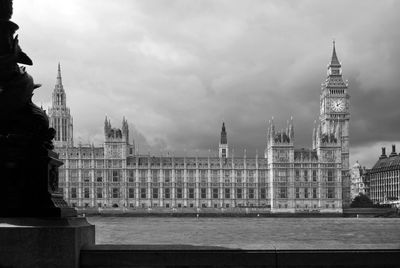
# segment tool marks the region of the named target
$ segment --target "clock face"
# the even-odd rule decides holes
[[[334,112],[342,112],[345,108],[345,104],[343,100],[344,99],[340,99],[336,100],[333,100],[331,103],[331,107]]]

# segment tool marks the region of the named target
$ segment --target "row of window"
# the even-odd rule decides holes
[[[94,160],[94,162],[90,159],[84,159],[80,160],[76,159],[68,159],[68,166],[71,168],[78,168],[80,162],[81,167],[88,168],[93,166],[97,168],[105,168],[103,167],[112,168],[122,168],[123,161],[114,159],[115,160],[108,160],[100,159]],[[198,163],[197,167],[195,163],[186,163],[186,167],[194,169],[198,167],[202,168],[206,168],[210,167],[219,169],[220,165],[219,161],[214,163],[210,163],[210,166],[206,163]],[[147,168],[148,166],[147,162],[139,161],[142,159],[139,159],[138,167],[143,168]],[[129,159],[127,161],[127,166],[132,167],[136,167],[136,162]],[[173,166],[178,167],[184,168],[185,167],[184,163],[180,162],[175,162]],[[244,168],[243,163],[235,163],[235,168]],[[91,156],[90,152],[82,153],[82,156],[87,158]],[[159,163],[152,163],[149,167],[160,167]],[[255,163],[247,163],[247,167],[255,168]],[[69,153],[69,156],[79,156],[79,152]],[[163,166],[166,167],[172,167],[172,163],[164,163]],[[65,153],[61,153],[62,156],[65,156]],[[97,153],[96,156],[100,156]],[[65,161],[65,159],[61,159]]]
[[[311,209],[314,210],[318,210],[323,207],[321,207],[317,206],[317,204],[310,205],[306,204],[303,206],[296,204],[296,209],[299,210],[307,210]],[[221,205],[215,203],[210,207],[217,208],[230,208],[230,204],[228,203]],[[278,204],[278,208],[288,208],[288,204]],[[335,204],[325,204],[326,209],[327,208],[335,208]],[[187,207],[180,203],[177,203],[176,206],[178,208],[185,208]],[[97,203],[98,208],[99,207],[107,207],[107,204]],[[247,203],[249,204],[245,207],[255,207],[255,204],[251,203]],[[129,203],[129,208],[133,208],[135,207],[134,203]],[[166,208],[171,208],[171,204],[167,203],[166,202],[165,207]],[[202,208],[207,208],[207,204],[203,203],[202,202],[201,207]],[[143,203],[141,205],[142,208],[149,207],[147,204]],[[189,203],[189,208],[193,208],[196,206],[192,203]],[[159,204],[155,203],[150,206],[156,208],[157,208]],[[90,206],[90,204],[88,203],[83,203],[86,208]],[[77,204],[73,202],[72,201],[71,205],[76,208]],[[263,206],[267,208],[271,208],[271,206],[269,205],[263,204]],[[239,203],[236,207],[243,207],[244,205]],[[111,207],[118,207],[118,204],[115,204]]]
[[[108,170],[108,176],[112,182],[119,182],[122,177],[121,170]],[[78,181],[79,175],[78,170],[70,170],[69,173],[70,181]],[[82,180],[85,182],[90,182],[90,178],[91,178],[89,170],[82,170],[81,173]],[[103,172],[100,170],[96,170],[95,175],[97,182],[103,182]],[[134,174],[133,170],[130,170],[127,175],[127,180],[130,182],[134,182]],[[147,182],[147,176],[144,174],[140,174],[139,178],[142,183]],[[177,182],[183,182],[184,176],[181,174],[175,176]],[[65,171],[60,169],[60,179],[62,182],[65,178]],[[163,178],[165,183],[171,182],[172,177],[168,175]],[[160,176],[152,176],[151,178],[152,182],[159,182]],[[188,179],[189,181],[194,182],[195,180],[195,176],[189,174]],[[248,182],[252,183],[256,180],[251,174],[251,177],[248,177]],[[237,177],[235,182],[241,183],[244,179],[241,177]],[[207,176],[199,176],[202,181],[207,181]],[[230,177],[226,176],[225,178],[225,182],[230,182]],[[265,177],[260,177],[259,180],[261,181],[265,181]],[[218,179],[220,176],[212,176],[213,179]]]
[[[311,191],[307,188],[302,189],[302,191],[299,190],[301,190],[300,188],[296,188],[295,191],[295,198],[313,198],[313,199],[317,198],[317,188],[312,188]],[[329,197],[327,198],[331,198],[333,197]],[[330,190],[329,188],[328,190]]]
[[[300,204],[296,204],[296,209],[306,210],[311,209],[317,209],[321,208],[316,205],[318,204],[313,204],[312,206],[307,204],[303,205],[305,206],[303,208]],[[278,208],[288,208],[288,204],[278,204]],[[325,207],[328,208],[330,207],[335,208],[335,204],[325,204]]]
[[[317,188],[313,188],[311,189],[305,188],[300,191],[300,188],[295,188],[295,198],[310,198],[317,199]],[[234,198],[239,199],[243,199],[243,188],[237,188],[234,197],[231,193],[231,188],[225,188],[222,197],[226,199]],[[281,187],[277,189],[278,198],[288,198],[288,194],[287,187]],[[175,199],[182,199],[184,195],[184,188],[176,188],[175,195]],[[329,187],[326,192],[326,198],[335,198],[335,188]],[[158,199],[160,197],[159,192],[159,188],[151,188],[151,197],[154,199]],[[163,192],[163,198],[167,199],[171,199],[172,193],[171,188],[165,188]],[[212,188],[211,195],[213,199],[219,199],[220,195],[219,188]],[[120,188],[112,188],[111,194],[112,198],[120,198]],[[140,188],[140,199],[147,199],[148,188]],[[255,188],[248,188],[248,199],[255,199]],[[209,198],[207,196],[207,188],[200,188],[200,198],[203,199]],[[195,188],[189,188],[187,193],[190,200],[195,198]],[[96,188],[96,198],[103,198],[103,188]],[[135,188],[128,188],[128,198],[135,198]],[[259,194],[261,199],[265,199],[267,196],[267,192],[265,188],[261,188]],[[70,193],[70,198],[77,198],[77,188],[72,187]],[[84,190],[84,198],[90,198],[90,189],[86,187],[82,190]]]
[[[253,184],[257,182],[253,179],[249,179],[245,180],[241,178],[236,178],[235,182],[230,180],[232,179],[226,179],[222,182],[227,184],[236,183],[238,184],[245,183]],[[174,180],[174,183],[180,184],[185,183],[196,183],[196,179],[194,178],[187,178],[186,182],[183,178],[178,178]],[[133,183],[137,182],[143,184],[147,184],[148,182],[147,178],[141,178],[141,179],[137,181],[132,178],[128,178],[127,182]],[[95,181],[99,183],[106,182],[108,181],[103,181],[103,177],[97,177]],[[82,177],[82,182],[90,183],[91,179],[88,177],[84,177],[83,179]],[[70,177],[69,182],[79,182],[79,178],[71,178]],[[150,183],[156,184],[161,183],[161,181],[161,180],[156,179],[158,180],[151,180]],[[218,178],[212,178],[212,181],[209,183],[220,183]],[[117,183],[120,182],[119,178],[112,178],[111,182]],[[172,180],[168,179],[164,179],[162,182],[168,184],[168,183],[172,183]],[[259,179],[258,182],[260,184],[266,184],[265,179]],[[208,179],[202,179],[198,182],[203,183],[208,183]],[[59,181],[61,182],[65,182],[65,177],[59,177]]]
[[[164,170],[160,172],[160,170],[151,170],[148,173],[148,170],[139,170],[139,177],[147,177],[149,174],[151,178],[155,178],[160,177],[162,173],[164,178],[168,178],[172,176],[172,170]],[[230,177],[232,173],[231,170],[224,170],[220,172],[220,170],[212,170],[208,173],[208,170],[199,170],[199,177],[207,177],[209,173],[211,177],[218,177],[221,175],[224,177]],[[243,170],[237,170],[233,173],[237,177],[241,177],[245,175],[248,177],[254,177],[256,174],[256,170],[246,170],[246,172]],[[70,173],[74,175],[78,176],[78,167],[69,165]],[[185,173],[183,169],[174,170],[175,177],[183,177]],[[192,169],[187,169],[186,173],[188,177],[196,177],[196,170]],[[113,170],[109,170],[109,174],[113,174],[113,176],[120,176],[122,171],[122,170],[117,169]],[[136,170],[132,169],[127,169],[127,177],[134,177]],[[95,171],[96,175],[102,176],[104,170],[100,169]],[[261,177],[265,177],[265,170],[259,170],[258,175]],[[82,174],[86,174],[89,175],[90,170],[86,169],[82,169]],[[64,171],[63,167],[60,171]],[[83,168],[88,168],[87,166]]]
[[[118,182],[122,177],[122,170],[108,170],[108,177],[112,178],[112,182]],[[306,181],[309,181],[308,170],[303,170],[303,176],[300,176],[300,170],[295,170],[295,180],[298,181],[302,178]],[[79,169],[70,169],[69,172],[71,180],[77,179],[79,176]],[[158,181],[160,178],[160,171],[151,170],[150,176],[153,181]],[[172,177],[172,172],[169,170],[164,170],[163,173],[164,181],[169,182]],[[82,169],[81,174],[83,180],[90,180],[90,170]],[[329,169],[326,173],[326,177],[328,182],[334,181],[334,171]],[[103,170],[95,170],[95,174],[94,174],[98,181],[103,179],[104,174]],[[128,180],[133,182],[135,175],[135,170],[127,170],[127,176]],[[139,170],[139,177],[142,181],[147,179],[147,170]],[[184,170],[175,170],[175,178],[179,179],[183,179],[184,175]],[[279,171],[277,175],[277,179],[282,178],[287,179],[287,171]],[[312,175],[310,179],[315,182],[318,180],[317,170],[312,170]],[[246,175],[250,180],[254,180],[255,171],[247,171]],[[220,176],[219,170],[214,170],[209,174],[214,178],[219,178]],[[195,177],[195,172],[191,170],[187,172],[187,177],[194,179]],[[242,171],[235,171],[235,177],[241,180],[243,175]],[[266,174],[264,171],[259,171],[259,179],[265,179]],[[231,176],[231,172],[223,172],[223,176],[228,180]],[[200,172],[200,179],[205,179],[208,177],[206,172]],[[65,170],[61,169],[60,172],[60,177],[65,177]]]
[[[211,195],[213,199],[220,199],[219,188],[212,188]],[[112,188],[111,194],[112,198],[120,198],[120,188]],[[151,196],[154,200],[159,198],[159,188],[151,188]],[[184,188],[176,188],[175,197],[177,199],[182,199],[184,195],[183,194]],[[231,193],[231,189],[225,187],[223,195],[223,198],[228,199],[234,196]],[[163,194],[163,198],[167,199],[171,198],[172,194],[171,188],[165,188]],[[243,199],[243,188],[237,188],[235,194],[235,199]],[[147,188],[140,188],[140,199],[147,199]],[[200,199],[207,199],[207,188],[200,188]],[[248,188],[248,199],[255,199],[255,188]],[[195,188],[189,188],[187,193],[190,200],[195,198]],[[77,198],[77,188],[73,187],[70,190],[70,198]],[[90,198],[90,188],[83,188],[83,198]],[[103,198],[103,188],[96,188],[96,198]],[[128,188],[128,198],[135,198],[135,188]],[[266,196],[266,189],[262,188],[260,191],[260,198],[265,200]]]
[[[307,188],[302,189],[300,192],[300,188],[295,188],[295,198],[318,198],[317,195],[317,188],[312,188],[311,191]],[[280,198],[284,199],[288,198],[288,188],[286,187],[278,187],[274,190],[278,198]],[[328,198],[335,198],[335,188],[333,187],[328,187],[326,192],[325,193],[325,197]]]
[[[244,182],[253,183],[256,181],[254,177],[247,178],[246,180],[241,177],[236,177],[233,182],[230,177],[224,179],[224,183],[233,183],[231,182],[242,183]],[[120,173],[116,172],[112,172],[110,177],[112,182],[120,182],[121,178]],[[90,182],[91,180],[89,173],[82,172],[82,182]],[[78,173],[72,173],[68,181],[74,182],[78,182],[79,178]],[[282,182],[286,183],[290,181],[288,177],[277,177],[275,181],[278,182]],[[151,178],[151,183],[156,183],[161,182],[160,177]],[[174,182],[181,183],[185,182],[183,177],[176,177]],[[143,183],[147,183],[149,178],[145,177],[141,177],[138,182]],[[169,183],[173,181],[171,177],[165,177],[162,181],[165,183]],[[193,183],[196,181],[195,177],[188,177],[187,182]],[[96,182],[103,182],[103,176],[99,175],[101,176],[96,176]],[[132,176],[128,176],[127,181],[130,182],[134,182],[137,180]],[[260,183],[265,183],[267,178],[262,177],[257,181]],[[333,182],[335,181],[333,177],[327,177],[327,182]],[[65,175],[63,174],[59,177],[61,182],[65,181]],[[207,182],[209,178],[200,178],[200,182]],[[318,181],[317,177],[313,177],[312,182],[316,182]],[[211,179],[215,181],[219,179],[219,177],[212,177]],[[300,181],[299,177],[295,177],[295,181]],[[308,182],[308,179],[304,178],[304,182]]]

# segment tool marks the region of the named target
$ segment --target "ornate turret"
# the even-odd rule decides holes
[[[312,148],[313,150],[316,149],[317,144],[316,142],[317,136],[316,121],[315,119],[314,122],[312,137]]]
[[[134,140],[131,145],[129,142],[129,134],[128,121],[123,116],[122,124],[122,128],[113,128],[110,121],[106,115],[104,123],[104,127],[105,143],[104,141],[105,155],[106,157],[117,158],[123,158],[129,155],[133,155],[135,152]]]
[[[291,116],[289,127],[289,133],[288,135],[291,142],[293,143],[294,139],[294,128],[293,117]]]
[[[106,138],[107,134],[111,128],[110,122],[109,121],[107,117],[108,116],[105,116],[104,127],[104,134]]]
[[[288,137],[289,135],[290,129],[289,131],[290,127],[289,124],[289,120],[287,120],[286,125],[286,131],[285,132]]]
[[[223,121],[222,127],[220,140],[219,147],[219,157],[222,158],[227,158],[229,155],[228,148],[227,135],[224,122]]]
[[[270,134],[271,140],[275,135],[275,128],[274,121],[274,117],[272,117],[271,120],[271,128],[270,126],[271,130]]]
[[[270,146],[278,144],[286,144],[293,143],[292,141],[294,137],[293,117],[292,119],[291,117],[290,124],[288,119],[287,124],[287,125],[285,129],[281,129],[281,131],[275,132],[275,127],[273,119],[270,122],[270,127],[267,136],[268,143],[267,141],[267,147]]]
[[[227,135],[224,122],[223,123],[221,133],[221,138],[220,143],[223,144],[227,144]]]
[[[108,142],[122,142],[123,140],[123,133],[121,129],[117,128],[112,128],[110,121],[106,116],[104,131],[105,131],[105,141]]]
[[[318,147],[320,143],[322,134],[321,124],[318,124],[317,128],[316,129],[316,147]]]
[[[58,68],[57,72],[56,83],[52,95],[52,106],[49,110],[50,124],[56,131],[56,135],[54,139],[54,143],[56,147],[73,147],[73,119],[70,113],[70,109],[66,105],[66,94],[62,82],[61,70],[60,63],[58,63]]]
[[[129,132],[128,123],[126,119],[124,118],[126,117],[123,117],[122,126],[122,133],[124,138],[127,143],[129,142]]]

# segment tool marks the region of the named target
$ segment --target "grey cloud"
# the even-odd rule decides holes
[[[355,157],[372,144],[399,140],[398,110],[400,53],[398,49],[400,38],[397,28],[400,22],[397,12],[400,8],[399,1],[371,1],[367,0],[330,2],[316,0],[304,1],[97,1],[95,6],[92,1],[19,0],[15,4],[15,21],[21,26],[20,37],[23,48],[32,56],[35,65],[27,70],[44,86],[35,93],[35,102],[48,103],[55,81],[57,61],[61,61],[68,104],[74,117],[75,130],[85,136],[101,141],[102,127],[105,113],[120,123],[123,115],[135,126],[136,138],[144,150],[185,152],[199,150],[200,154],[217,147],[221,123],[226,121],[229,142],[240,155],[246,147],[249,153],[262,152],[265,145],[266,123],[273,115],[279,128],[284,127],[292,114],[295,121],[296,143],[298,147],[310,147],[313,120],[318,118],[320,85],[325,79],[327,63],[331,55],[331,39],[336,38],[339,58],[342,62],[344,78],[349,80],[351,99],[351,141]]]

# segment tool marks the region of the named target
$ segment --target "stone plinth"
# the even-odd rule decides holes
[[[86,218],[74,217],[70,218],[0,218],[0,267],[79,267],[79,261],[80,251],[82,247],[95,245],[95,227],[87,222]]]

